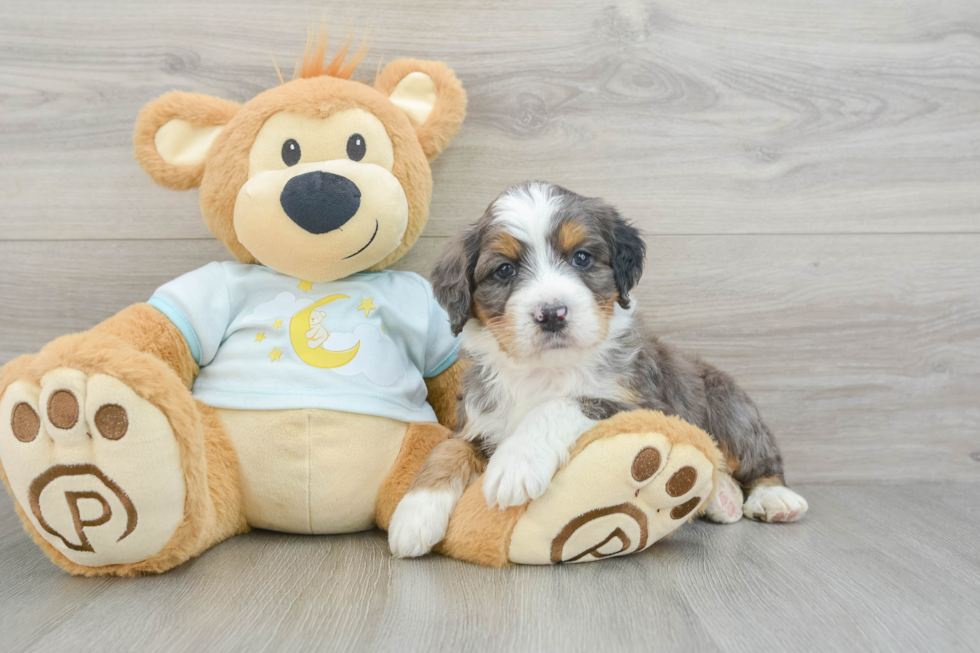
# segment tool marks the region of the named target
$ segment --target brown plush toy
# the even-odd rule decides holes
[[[251,526],[298,533],[342,533],[386,526],[400,498],[433,447],[451,435],[460,373],[456,342],[427,282],[416,274],[385,270],[416,242],[427,220],[432,183],[429,163],[446,147],[464,119],[466,96],[453,72],[441,63],[398,59],[385,67],[372,85],[349,80],[361,53],[345,64],[347,48],[326,65],[324,40],[308,46],[292,80],[241,105],[206,95],[173,92],[150,103],[140,112],[135,131],[135,157],[154,181],[173,190],[200,187],[200,204],[207,226],[239,261],[210,264],[162,286],[148,303],[131,306],[89,331],[56,339],[36,355],[19,357],[0,370],[0,473],[27,531],[54,562],[73,574],[126,576],[165,571]],[[638,411],[617,416],[585,434],[545,495],[528,505],[500,512],[486,506],[478,481],[465,492],[438,551],[487,565],[588,560],[641,550],[694,516],[709,494],[721,457],[707,434],[681,421]]]

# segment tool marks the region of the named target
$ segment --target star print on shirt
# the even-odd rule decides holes
[[[365,310],[365,317],[369,317],[369,315],[372,310],[376,310],[376,307],[373,303],[373,297],[369,298],[363,298],[357,310]]]
[[[277,329],[281,328],[282,324],[282,319],[276,319],[273,324],[273,328]]]
[[[313,290],[312,286],[312,282],[305,280],[301,280],[300,284],[296,287],[300,290],[305,293]]]
[[[280,361],[280,357],[283,352],[275,347],[272,351],[268,356],[273,362]]]
[[[264,337],[266,337],[264,332],[260,333],[257,333],[254,342],[260,342],[266,338]]]

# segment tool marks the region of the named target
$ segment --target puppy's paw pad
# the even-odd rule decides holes
[[[720,474],[716,488],[710,497],[705,507],[705,517],[713,522],[725,524],[735,523],[743,517],[743,495],[741,489],[728,474]]]

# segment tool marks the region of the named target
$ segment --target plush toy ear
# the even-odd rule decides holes
[[[452,70],[440,62],[400,59],[388,64],[375,81],[375,88],[384,94],[407,115],[415,130],[427,158],[431,161],[445,148],[456,133],[465,117],[466,103],[466,94]]]
[[[137,161],[156,183],[174,190],[185,190],[199,186],[204,174],[205,160],[212,144],[223,128],[240,109],[237,103],[206,95],[173,91],[145,105],[137,118],[134,136],[134,148]]]

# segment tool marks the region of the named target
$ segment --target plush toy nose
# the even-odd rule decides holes
[[[295,176],[286,183],[280,197],[281,206],[290,219],[303,229],[314,234],[322,234],[340,228],[352,218],[359,208],[361,195],[355,183],[346,177],[325,172],[315,171]]]

